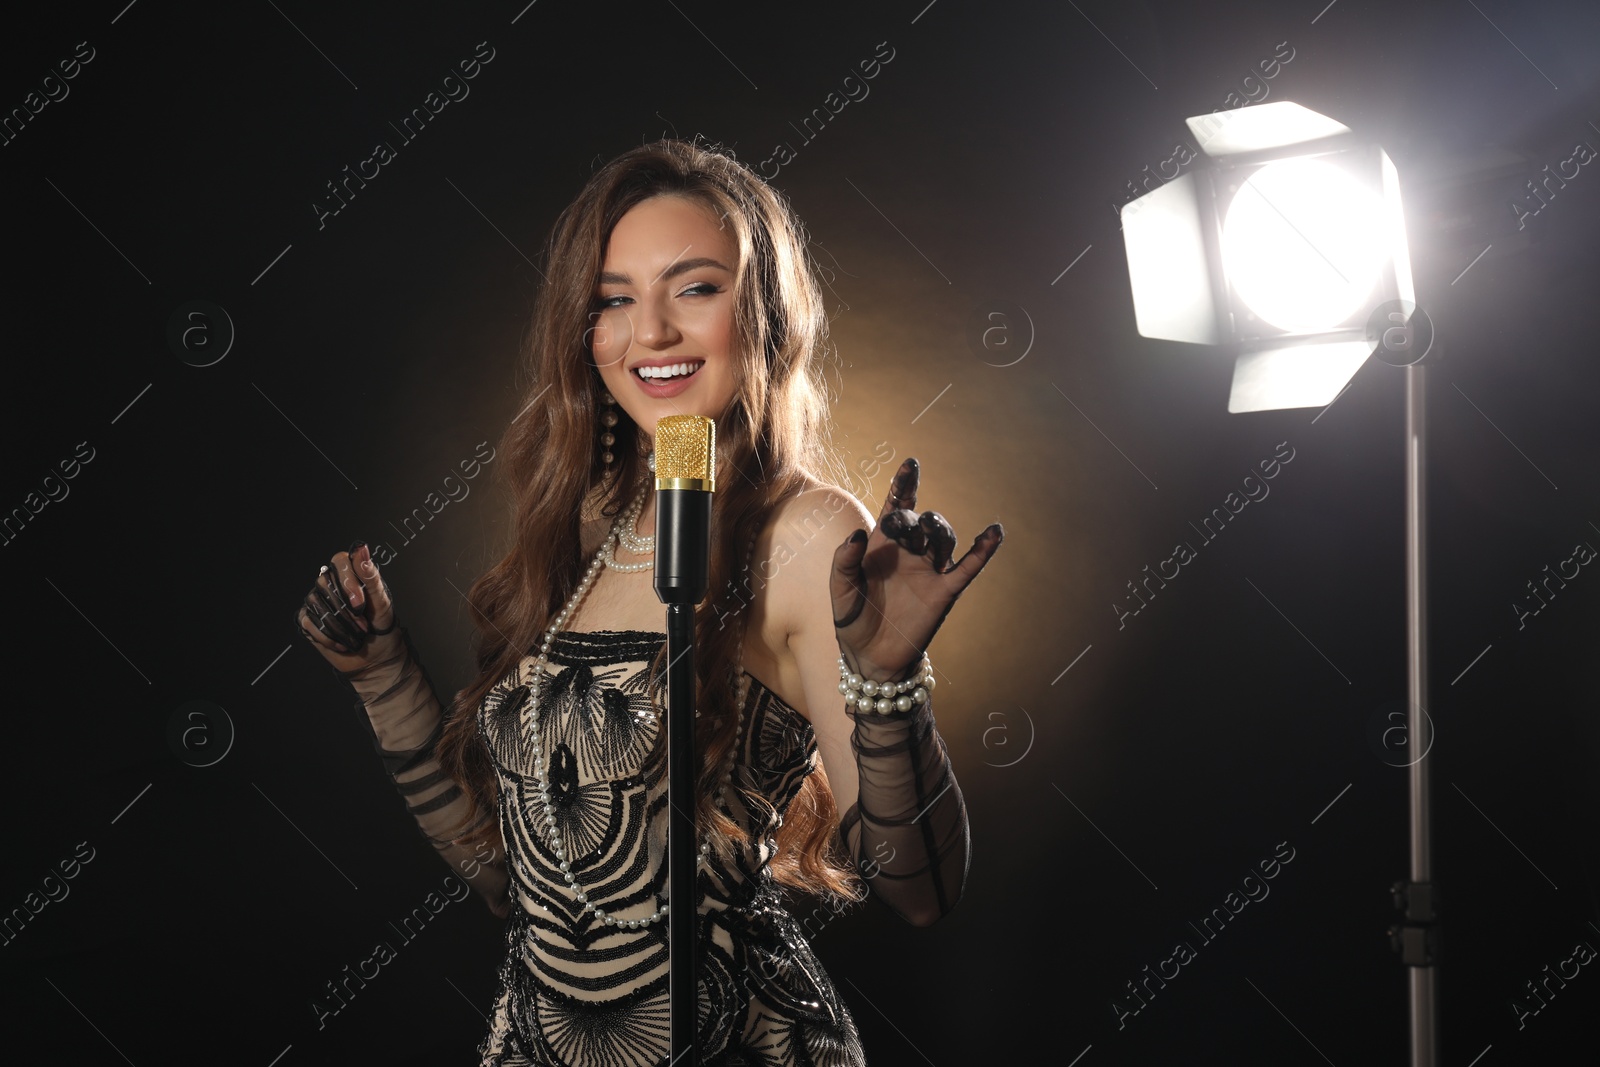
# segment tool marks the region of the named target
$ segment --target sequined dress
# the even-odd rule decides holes
[[[664,1067],[668,1054],[666,924],[632,928],[602,925],[579,907],[550,850],[533,759],[528,685],[537,659],[530,654],[491,687],[476,709],[472,725],[497,778],[499,807],[477,817],[497,822],[505,849],[484,855],[464,840],[471,799],[442,766],[437,750],[444,726],[443,706],[403,627],[401,645],[357,671],[340,672],[362,700],[378,754],[423,837],[448,865],[468,878],[494,913],[506,918],[506,949],[493,998],[491,1027],[479,1046],[479,1064],[572,1067]],[[758,799],[746,804],[739,789],[728,791],[728,813],[747,830],[751,843],[725,860],[714,854],[699,876],[700,1049],[704,1065],[862,1065],[865,1061],[851,1016],[809,947],[803,928],[781,907],[771,867],[777,827],[807,776],[820,766],[815,736],[807,719],[748,675],[734,782]],[[541,688],[540,750],[550,785],[551,808],[577,885],[608,914],[624,920],[652,914],[666,883],[664,759],[651,756],[664,696],[650,688],[650,667],[665,638],[660,632],[561,632],[554,639]],[[868,712],[845,704],[857,780],[857,798],[840,816],[836,839],[875,897],[906,920],[922,926],[947,914],[961,896],[970,860],[969,819],[929,699],[907,711]]]
[[[508,861],[511,906],[489,1031],[478,1050],[483,1066],[650,1067],[665,1063],[669,1040],[667,922],[634,929],[607,925],[582,909],[550,849],[529,744],[531,654],[492,688],[478,708],[478,723],[501,787],[499,819]],[[751,677],[733,780],[770,800],[771,810],[750,811],[731,788],[729,811],[750,832],[751,842],[727,862],[713,854],[699,876],[699,1057],[706,1067],[745,1065],[858,1065],[866,1062],[853,1020],[792,916],[781,905],[769,865],[782,815],[819,758],[807,719]],[[571,870],[591,902],[621,920],[648,916],[665,896],[666,781],[664,759],[645,760],[661,725],[662,694],[651,691],[650,666],[665,635],[637,631],[561,632],[550,650],[538,729],[555,813]]]

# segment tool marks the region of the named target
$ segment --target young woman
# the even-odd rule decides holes
[[[995,523],[955,562],[956,533],[937,512],[915,513],[919,474],[914,458],[901,465],[877,519],[828,477],[841,469],[829,449],[822,373],[827,321],[803,230],[782,197],[724,151],[669,139],[629,151],[597,171],[557,221],[546,252],[546,277],[529,336],[527,398],[497,450],[513,509],[514,544],[469,591],[479,631],[478,678],[441,708],[366,544],[334,555],[296,615],[298,628],[361,695],[385,763],[426,837],[508,925],[491,1027],[480,1048],[482,1064],[664,1065],[668,1051],[664,609],[652,588],[653,434],[661,416],[690,413],[715,419],[717,451],[710,592],[696,610],[700,1062],[704,1064],[864,1064],[855,1024],[779,895],[783,891],[839,902],[871,891],[912,924],[927,925],[948,912],[960,895],[968,864],[968,817],[930,708],[937,673],[924,653],[947,613],[1004,539]]]

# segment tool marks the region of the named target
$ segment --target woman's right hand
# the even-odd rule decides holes
[[[404,638],[397,625],[392,597],[365,542],[357,542],[349,550],[336,553],[318,576],[295,615],[298,628],[331,665],[343,674],[350,674],[391,659],[404,647]]]

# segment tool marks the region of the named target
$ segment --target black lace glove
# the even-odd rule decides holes
[[[903,712],[875,713],[848,707],[856,726],[851,737],[860,779],[859,801],[841,817],[840,839],[877,895],[909,921],[925,925],[947,913],[959,898],[966,876],[970,843],[967,813],[946,748],[935,727],[930,700]],[[903,680],[919,669],[925,650],[963,590],[978,576],[1004,539],[1003,529],[997,522],[984,529],[961,559],[951,562],[957,539],[952,526],[936,511],[915,512],[920,476],[917,460],[909,457],[897,472],[872,535],[859,529],[836,550],[830,591],[840,651],[849,670],[877,682]]]
[[[858,801],[841,818],[839,837],[875,894],[905,919],[924,926],[950,912],[962,893],[969,865],[970,843],[967,812],[946,748],[935,727],[930,700],[905,712],[876,713],[847,708],[855,723],[852,739],[860,781]]]
[[[497,816],[494,810],[483,812],[472,827],[460,826],[471,800],[438,763],[435,750],[444,726],[444,706],[421,663],[407,630],[399,626],[390,592],[364,542],[356,542],[352,552],[338,553],[325,565],[296,613],[296,626],[358,697],[374,733],[374,747],[421,834],[445,861],[472,883],[496,915],[508,915],[503,849],[498,841],[487,851],[458,844],[457,840]]]

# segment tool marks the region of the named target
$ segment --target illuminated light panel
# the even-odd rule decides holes
[[[1261,320],[1288,333],[1307,333],[1331,329],[1345,322],[1369,300],[1390,252],[1389,220],[1380,199],[1344,171],[1317,159],[1292,159],[1265,164],[1240,186],[1228,208],[1223,226],[1222,257],[1228,280],[1243,303]]]

